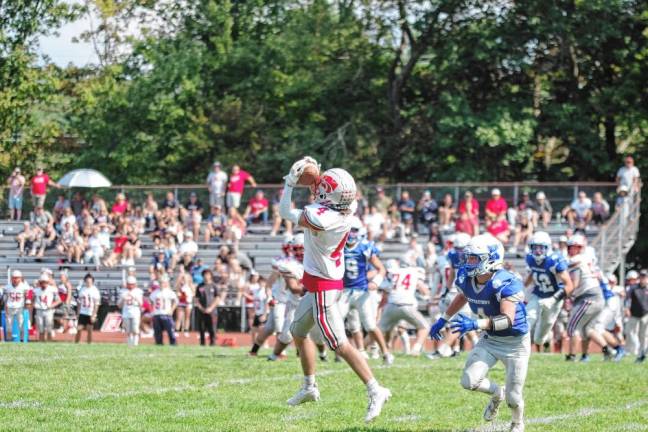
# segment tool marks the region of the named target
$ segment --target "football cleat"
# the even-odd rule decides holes
[[[510,432],[524,432],[525,428],[523,423],[511,423],[511,425]]]
[[[580,359],[579,361],[583,363],[587,363],[591,360],[590,359],[589,355],[583,354]]]
[[[568,354],[565,356],[565,360],[568,361],[572,362],[576,361],[576,358],[574,354]]]
[[[386,353],[383,357],[383,363],[385,366],[389,366],[393,365],[394,361],[394,355],[390,353]]]
[[[645,355],[641,355],[636,358],[635,363],[639,364],[645,362],[646,358],[646,356]]]
[[[625,350],[623,347],[619,347],[614,358],[614,361],[617,362],[621,361],[622,359],[626,354]]]
[[[389,389],[383,387],[379,387],[373,392],[368,394],[369,402],[365,419],[365,422],[370,422],[374,419],[379,416],[385,403],[388,401],[391,396],[391,393]]]
[[[492,396],[484,411],[483,416],[484,420],[488,422],[494,420],[497,416],[499,411],[499,407],[501,403],[504,399],[504,394],[505,388],[501,386],[499,394]]]
[[[287,404],[290,406],[295,406],[307,402],[315,401],[319,401],[320,397],[319,391],[316,385],[310,387],[302,387],[294,396],[287,400]]]

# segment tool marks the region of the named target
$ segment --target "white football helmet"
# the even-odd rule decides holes
[[[535,261],[538,265],[541,264],[546,257],[550,252],[552,248],[552,243],[551,238],[547,232],[541,231],[536,231],[532,236],[529,242],[529,248],[532,255]]]
[[[385,267],[387,271],[394,271],[399,268],[400,268],[400,264],[398,260],[396,259],[388,259],[385,264]]]
[[[455,250],[460,251],[464,249],[469,243],[471,239],[470,235],[466,233],[461,232],[455,234],[453,240],[453,246]]]
[[[286,236],[285,234],[282,244],[282,250],[284,254],[284,255],[289,256],[291,251],[291,247],[293,239],[293,235],[288,234]]]
[[[578,256],[583,252],[586,245],[586,241],[584,237],[580,234],[573,234],[567,241],[567,247],[568,255],[573,258]],[[577,260],[572,259],[571,262],[576,263]]]
[[[314,189],[314,193],[316,202],[322,205],[337,211],[348,211],[355,201],[356,193],[356,185],[352,176],[345,170],[341,168],[333,168],[325,171],[320,177],[319,181]]]
[[[468,275],[472,277],[495,271],[503,267],[504,248],[501,242],[489,234],[484,234],[473,237],[463,251],[464,257],[464,267]]]
[[[291,242],[291,250],[293,255],[297,260],[302,261],[304,254],[304,233],[299,233],[294,235]]]

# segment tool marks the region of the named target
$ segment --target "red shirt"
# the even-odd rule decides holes
[[[37,195],[45,195],[47,191],[47,187],[50,179],[47,174],[43,173],[44,174],[34,176],[31,180],[31,190],[32,194]]]
[[[228,188],[228,192],[239,193],[243,193],[245,183],[251,176],[249,173],[241,169],[238,174],[231,174],[229,178]]]
[[[268,200],[265,198],[258,199],[254,197],[250,199],[249,204],[248,204],[253,214],[256,214],[265,210],[268,208]]]
[[[496,199],[489,199],[486,205],[486,210],[497,215],[504,214],[507,210],[508,206],[505,199],[500,197]]]
[[[112,207],[111,211],[115,214],[122,214],[126,211],[128,203],[126,200],[125,200],[120,203],[116,202],[115,203]]]
[[[115,245],[114,250],[115,253],[120,254],[123,252],[123,248],[124,244],[128,241],[128,237],[124,235],[118,237],[116,237],[114,241],[115,241]]]
[[[479,216],[479,204],[477,200],[473,197],[471,200],[472,207],[471,210],[471,214],[475,216]],[[461,213],[465,213],[467,212],[466,207],[467,207],[465,198],[464,199],[460,201],[458,209],[460,214]]]
[[[487,231],[494,236],[496,236],[509,230],[509,225],[505,218],[494,222],[487,227]]]
[[[475,235],[474,230],[474,225],[472,220],[470,219],[466,219],[458,218],[455,225],[455,230],[458,232],[462,232],[468,234],[471,236]]]

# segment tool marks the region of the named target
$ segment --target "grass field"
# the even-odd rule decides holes
[[[270,363],[263,358],[247,358],[243,349],[142,346],[132,350],[124,345],[101,344],[89,345],[56,344],[2,345],[1,366],[3,370],[0,403],[0,430],[208,430],[303,431],[326,430],[423,430],[427,431],[508,430],[509,411],[505,406],[501,411],[499,421],[489,426],[482,422],[481,415],[487,396],[462,390],[458,381],[465,358],[432,361],[422,358],[398,357],[394,367],[384,368],[372,361],[378,379],[392,390],[394,397],[386,406],[381,417],[367,427],[363,422],[366,405],[365,389],[345,365],[328,362],[319,366],[322,402],[290,408],[284,403],[300,385],[298,362],[294,357],[282,362]],[[633,364],[629,358],[619,364],[602,362],[601,356],[594,356],[590,364],[566,363],[560,356],[534,355],[531,360],[525,392],[528,431],[623,431],[648,430],[648,366]],[[500,365],[490,374],[499,382],[503,381],[503,369]]]

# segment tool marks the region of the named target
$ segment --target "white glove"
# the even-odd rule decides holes
[[[317,166],[319,171],[319,165],[316,160],[308,156],[307,156],[299,160],[294,163],[291,168],[289,174],[283,177],[285,181],[289,186],[294,187],[296,186],[301,176],[306,165],[313,164]]]
[[[547,310],[551,309],[557,302],[556,298],[552,296],[547,298],[546,298],[539,301],[540,305],[542,309]]]

